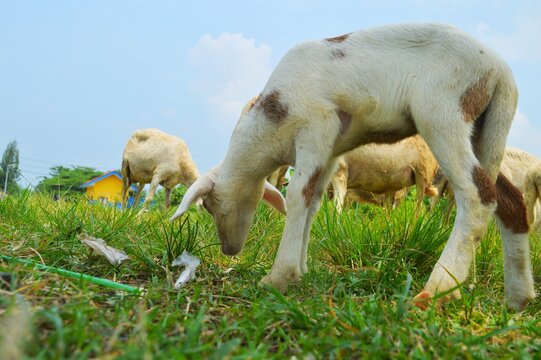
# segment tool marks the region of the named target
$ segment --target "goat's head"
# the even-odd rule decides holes
[[[179,217],[187,211],[190,205],[202,199],[204,206],[213,217],[217,227],[217,232],[222,248],[222,252],[227,255],[236,255],[241,251],[251,226],[257,205],[261,198],[281,212],[285,214],[286,210],[285,200],[279,191],[264,179],[258,181],[246,178],[241,181],[237,178],[232,179],[221,173],[220,167],[216,167],[202,176],[190,186],[177,210],[170,220],[172,221]]]

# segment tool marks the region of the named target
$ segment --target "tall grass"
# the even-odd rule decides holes
[[[340,216],[326,200],[314,221],[309,252],[309,272],[284,295],[270,289],[262,289],[256,285],[272,264],[284,225],[284,217],[263,205],[259,206],[242,255],[230,258],[220,253],[211,217],[204,212],[191,211],[181,222],[169,223],[171,212],[163,213],[159,208],[143,214],[88,204],[83,198],[53,201],[43,195],[26,193],[0,201],[0,253],[143,287],[145,291],[138,297],[6,262],[0,262],[0,271],[8,273],[10,280],[0,290],[0,313],[4,324],[23,308],[31,317],[25,344],[19,351],[32,358],[263,358],[465,358],[510,357],[535,358],[541,348],[539,320],[541,302],[534,299],[523,313],[510,313],[503,303],[503,264],[499,232],[491,224],[476,253],[476,263],[469,282],[460,288],[464,298],[449,303],[441,310],[430,308],[426,313],[411,306],[411,299],[423,286],[450,233],[451,225],[444,220],[444,206],[439,206],[433,213],[423,212],[419,218],[414,216],[414,201],[407,200],[392,211],[362,205],[348,208]],[[178,270],[170,267],[171,261],[184,250],[190,251],[203,259],[195,280],[179,290],[173,290],[172,283]],[[86,248],[79,239],[82,233],[105,240],[108,244],[126,251],[131,259],[118,266],[112,265]],[[541,272],[541,235],[531,235],[533,269],[538,283]]]

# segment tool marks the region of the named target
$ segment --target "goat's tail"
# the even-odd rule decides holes
[[[518,92],[512,75],[509,69],[505,68],[496,86],[488,107],[485,111],[475,123],[475,131],[473,139],[476,155],[481,164],[493,180],[496,180],[505,149],[507,139],[516,110],[518,98]]]
[[[525,202],[521,192],[504,176],[499,171],[500,165],[505,149],[508,134],[516,111],[518,96],[517,89],[510,70],[506,67],[502,72],[487,109],[476,122],[473,143],[479,162],[496,184],[497,202],[496,215],[502,239],[504,258],[504,274],[506,298],[510,306],[516,309],[522,309],[530,299],[535,297],[534,287],[529,248],[527,211]]]

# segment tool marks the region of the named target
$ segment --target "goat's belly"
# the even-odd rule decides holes
[[[352,182],[348,181],[348,188],[359,189],[379,194],[396,191],[398,191],[406,187],[412,186],[414,183],[412,173],[410,169],[405,169],[401,171],[391,173],[385,172],[370,173],[369,169],[366,169],[365,175]]]

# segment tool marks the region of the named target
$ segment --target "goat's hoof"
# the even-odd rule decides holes
[[[507,303],[509,307],[516,311],[523,311],[531,300],[536,296],[534,292],[533,294],[529,294],[525,296],[510,298],[512,297],[507,297]]]
[[[417,295],[413,298],[413,304],[417,307],[422,310],[427,310],[432,301],[432,295],[430,292],[426,291],[422,291]]]
[[[518,311],[519,312],[524,310],[531,299],[527,298],[526,298],[519,301],[511,302],[509,302],[509,306],[516,311]]]
[[[274,280],[270,275],[267,275],[261,279],[258,285],[263,288],[267,287],[271,287],[277,290],[282,293],[285,293],[287,289],[288,284],[286,283]]]
[[[266,286],[270,286],[283,293],[287,290],[288,285],[294,283],[299,282],[301,277],[300,269],[296,269],[288,271],[282,271],[277,275],[273,271],[261,279],[259,285],[263,287]]]
[[[434,297],[433,293],[427,290],[424,290],[413,298],[413,302],[415,306],[422,310],[426,310],[432,303],[434,301]],[[447,302],[453,299],[460,299],[461,295],[458,289],[445,296],[438,296],[435,301],[435,308],[439,309]]]

